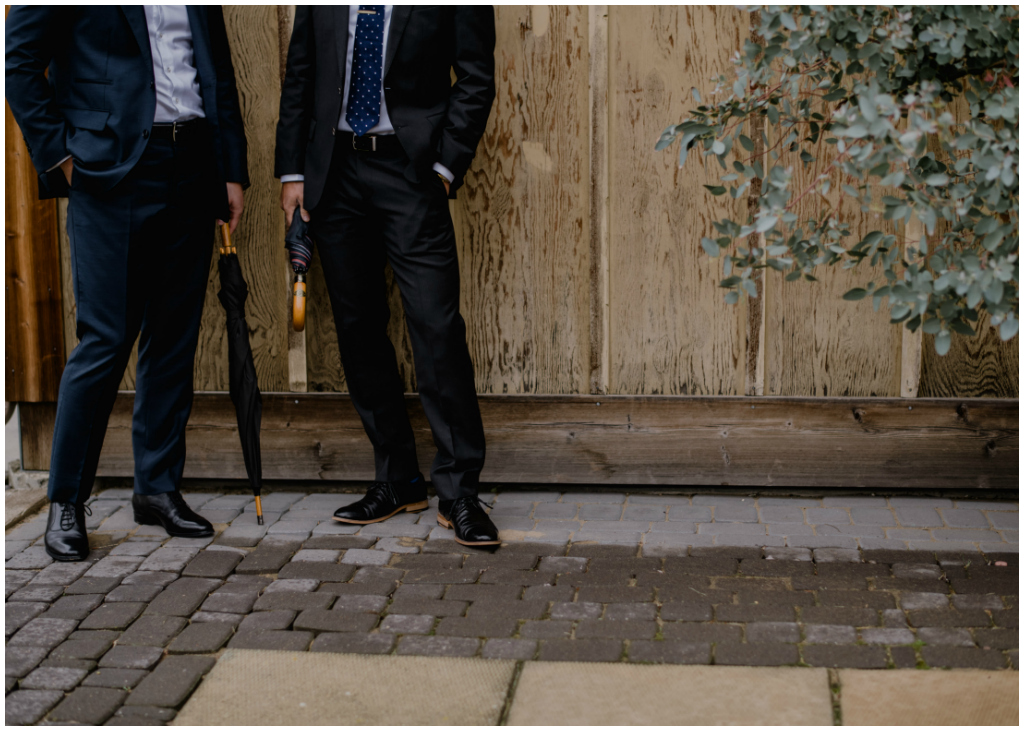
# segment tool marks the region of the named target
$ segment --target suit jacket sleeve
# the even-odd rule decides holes
[[[6,98],[25,139],[32,161],[41,177],[45,177],[47,171],[69,155],[65,146],[66,123],[56,104],[54,93],[44,73],[58,49],[67,43],[68,16],[72,6],[40,5],[36,6],[12,6],[6,21]],[[63,174],[59,169],[55,172],[63,179]]]
[[[282,89],[276,139],[275,164],[275,177],[292,174],[303,174],[305,154],[313,108],[316,65],[316,53],[310,6],[296,6],[293,32],[288,51],[285,77],[282,83]]]
[[[486,124],[495,95],[494,71],[495,27],[493,6],[460,6],[455,7],[455,23],[454,36],[456,45],[453,66],[457,77],[452,89],[445,123],[442,129],[438,150],[438,161],[454,174],[453,192],[459,186],[474,157],[477,146],[485,130]]]
[[[225,182],[236,182],[247,188],[250,184],[247,165],[247,143],[242,120],[230,50],[221,6],[209,6],[208,12],[211,52],[215,66],[217,81],[217,102],[218,122],[224,159]]]

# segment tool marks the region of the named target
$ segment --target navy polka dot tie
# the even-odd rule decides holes
[[[383,53],[384,5],[360,5],[353,53],[349,97],[346,115],[346,120],[356,135],[363,135],[378,123],[380,117]]]

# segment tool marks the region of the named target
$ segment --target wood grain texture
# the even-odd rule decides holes
[[[889,324],[888,307],[884,305],[875,313],[870,298],[855,302],[842,300],[843,293],[880,275],[881,269],[872,270],[866,263],[845,271],[838,266],[820,267],[813,273],[818,282],[784,282],[784,274],[771,269],[766,275],[765,395],[845,396],[899,396],[901,392],[901,365],[902,341],[901,326]],[[877,230],[903,238],[905,232],[882,218],[881,213],[865,213],[848,196],[840,203],[840,186],[833,175],[833,184],[827,200],[838,209],[853,233],[843,244],[849,247],[870,231]],[[817,160],[806,169],[794,153],[783,152],[777,160],[769,160],[765,167],[780,165],[792,167],[794,196],[798,196],[835,157],[835,147],[824,144],[827,134],[822,134],[817,145],[803,145]],[[820,197],[809,195],[794,208],[801,221],[814,218],[823,207]],[[769,124],[766,128],[770,147],[779,140],[779,129]],[[876,199],[884,191],[874,190]]]
[[[49,471],[56,412],[56,402],[27,403],[23,401],[19,406],[22,466],[24,470]],[[129,397],[129,419],[131,410],[131,402]],[[131,459],[131,449],[129,440],[129,459]],[[13,459],[16,455],[9,455],[7,459]]]
[[[725,306],[718,282],[722,279],[721,260],[706,257],[699,240],[713,230],[712,221],[724,217],[745,218],[746,202],[712,198],[701,185],[718,180],[718,171],[702,167],[701,155],[693,153],[684,170],[678,169],[678,149],[656,152],[653,145],[667,125],[679,122],[694,104],[690,88],[698,87],[704,99],[710,99],[711,77],[730,69],[728,57],[748,33],[747,13],[726,7],[610,6],[609,28],[610,68],[610,310],[611,392],[638,394],[736,394],[744,391],[746,319],[742,308]]]
[[[590,390],[590,220],[588,13],[584,6],[497,6],[496,100],[476,157],[453,209],[462,271],[462,311],[467,323],[469,348],[476,370],[476,386],[480,393],[578,393]]]
[[[283,247],[284,218],[279,206],[279,185],[273,177],[273,159],[280,90],[279,31],[278,14],[275,6],[224,6],[225,20],[248,145],[248,166],[252,185],[245,193],[245,211],[232,239],[237,248],[242,270],[249,287],[246,315],[259,385],[262,390],[286,390],[288,386],[288,329],[290,320],[289,286],[282,263],[285,258]],[[216,297],[219,286],[215,254],[212,263],[196,360],[195,387],[202,390],[228,390],[227,347],[224,311]]]
[[[609,74],[608,20],[609,12],[607,4],[588,7],[589,22],[590,106],[591,119],[590,130],[590,292],[590,394],[608,393],[610,364],[609,319],[610,272],[609,267],[609,130],[610,125],[608,92]]]
[[[13,402],[55,402],[65,361],[57,208],[55,200],[38,200],[38,177],[24,140],[10,109],[5,104],[5,400]]]
[[[997,330],[989,326],[989,316],[984,313],[976,325],[977,335],[970,337],[953,334],[950,350],[944,357],[935,353],[934,336],[924,334],[922,345],[922,362],[919,395],[923,397],[942,397],[951,396],[1005,398],[1019,398],[1020,341],[1019,335],[1008,341],[1002,341]]]
[[[1017,400],[736,397],[525,396],[483,395],[479,402],[488,439],[488,462],[481,479],[486,482],[661,485],[746,485],[787,487],[1010,489],[1018,485],[1019,413]],[[349,396],[340,394],[265,394],[263,419],[264,479],[372,480],[372,452]],[[198,394],[187,432],[188,454],[185,477],[228,478],[244,474],[233,409],[226,394]],[[100,464],[100,475],[131,474],[130,397],[124,393],[115,408]],[[407,402],[423,463],[428,464],[433,452],[428,426],[417,397],[409,394]]]

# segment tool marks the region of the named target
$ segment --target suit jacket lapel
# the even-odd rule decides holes
[[[145,12],[142,5],[121,5],[120,7],[132,32],[135,37],[140,49],[142,55],[149,67],[152,67],[152,58],[149,40],[148,26],[146,21]]]
[[[186,5],[187,13],[192,36],[194,57],[201,87],[213,88],[216,84],[216,76],[206,19],[206,12],[204,6]]]
[[[392,10],[386,53],[383,70],[382,78],[386,78],[394,58],[403,33],[411,15],[412,6],[406,5],[395,5]]]

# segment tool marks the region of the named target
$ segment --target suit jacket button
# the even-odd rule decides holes
[[[337,130],[335,129],[337,128],[332,128],[331,134],[333,135],[331,136],[335,136]]]
[[[147,140],[150,135],[150,131],[148,130],[144,130],[142,133],[143,138]]]

